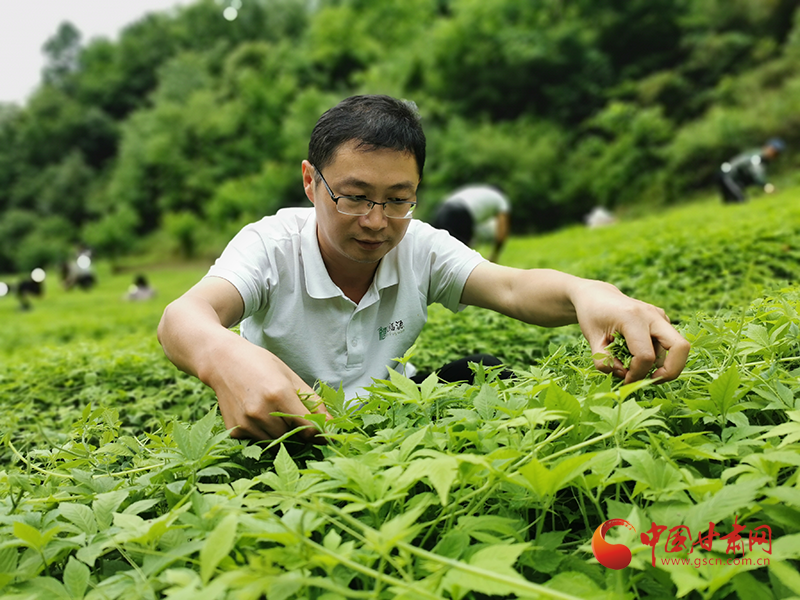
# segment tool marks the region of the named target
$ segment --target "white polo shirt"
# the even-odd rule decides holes
[[[347,400],[355,397],[376,378],[384,379],[418,337],[427,319],[427,305],[438,302],[454,312],[462,309],[460,298],[468,276],[475,267],[486,259],[445,233],[417,220],[412,220],[403,239],[381,260],[370,288],[358,304],[349,299],[331,279],[323,262],[316,234],[316,216],[313,208],[286,208],[241,229],[206,275],[224,278],[233,284],[241,294],[245,306],[240,331],[245,339],[274,353],[309,385],[321,380],[337,390],[342,384]]]

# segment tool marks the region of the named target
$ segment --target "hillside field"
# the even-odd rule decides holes
[[[800,189],[789,189],[733,207],[708,199],[594,230],[576,226],[543,236],[511,239],[501,262],[522,268],[548,267],[612,282],[628,294],[662,306],[694,347],[682,378],[661,386],[643,383],[624,386],[596,370],[577,326],[547,330],[471,308],[455,315],[436,306],[409,360],[428,370],[455,356],[477,351],[495,353],[516,371],[511,381],[480,369],[474,385],[441,384],[432,377],[419,386],[399,375],[374,383],[358,408],[347,409],[336,389],[320,390],[335,419],[324,425],[329,441],[326,446],[304,446],[292,439],[256,444],[231,439],[223,427],[212,392],[168,363],[154,336],[163,307],[199,279],[209,265],[140,265],[115,274],[101,260],[96,289],[64,291],[50,273],[44,297],[23,313],[12,296],[0,300],[0,597],[33,598],[375,599],[594,598],[789,599],[800,595]],[[630,565],[617,571],[603,566],[592,555],[592,533],[609,519],[624,519],[633,528],[613,527],[606,538],[631,550]],[[135,304],[121,299],[136,273],[144,271],[159,294],[154,300]]]

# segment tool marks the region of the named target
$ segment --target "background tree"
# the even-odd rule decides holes
[[[37,240],[46,246],[38,255],[56,257],[56,247],[89,238],[115,257],[163,243],[163,251],[212,257],[240,225],[281,208],[305,203],[298,171],[312,126],[321,113],[342,98],[355,93],[387,93],[418,102],[430,143],[419,216],[425,219],[448,192],[467,183],[483,182],[501,186],[514,203],[516,231],[541,231],[576,222],[593,206],[645,210],[684,200],[696,190],[713,184],[718,165],[740,149],[779,134],[792,146],[800,140],[800,0],[546,0],[534,3],[502,0],[244,0],[237,19],[227,22],[215,0],[198,0],[167,13],[153,13],[123,29],[117,41],[94,39],[84,46],[79,30],[64,22],[45,45],[48,62],[39,88],[24,107],[0,106],[0,229],[10,236],[0,244],[0,270],[15,270],[30,262]],[[189,236],[191,225],[204,234]]]

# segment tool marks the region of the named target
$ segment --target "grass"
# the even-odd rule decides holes
[[[58,348],[72,343],[116,339],[122,347],[134,338],[143,339],[155,335],[157,324],[166,305],[184,292],[203,276],[208,267],[196,264],[165,268],[152,267],[145,272],[151,284],[158,292],[156,298],[149,301],[131,302],[123,299],[137,271],[113,274],[107,264],[101,262],[98,269],[98,284],[88,292],[79,289],[65,290],[58,280],[54,270],[47,274],[43,297],[32,299],[32,311],[21,311],[16,297],[12,295],[0,298],[0,320],[3,324],[3,334],[0,338],[0,356],[18,356],[46,348]]]

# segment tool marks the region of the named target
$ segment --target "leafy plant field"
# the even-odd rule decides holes
[[[596,371],[576,326],[547,331],[469,308],[456,316],[436,309],[410,360],[422,368],[434,368],[452,356],[476,350],[498,353],[518,376],[504,381],[494,372],[478,371],[475,385],[441,384],[432,377],[419,386],[400,376],[376,382],[357,409],[346,409],[336,389],[321,390],[335,419],[325,426],[330,443],[318,448],[288,440],[257,444],[230,439],[216,412],[213,393],[166,361],[154,337],[163,305],[193,284],[205,267],[149,270],[160,296],[153,302],[132,305],[120,299],[132,275],[101,272],[99,288],[88,293],[62,291],[49,279],[46,296],[28,313],[19,313],[12,298],[0,299],[0,436],[0,595],[5,598],[139,598],[346,599],[622,598],[785,599],[800,596],[800,289],[797,285],[800,213],[787,193],[739,207],[702,203],[598,230],[573,229],[545,237],[512,240],[503,261],[521,267],[547,266],[611,281],[625,291],[665,307],[694,347],[682,378],[661,387],[644,383],[624,386]],[[597,562],[590,546],[594,531],[609,519],[625,519],[636,531],[614,526],[606,538],[631,549],[631,564],[616,571]]]

